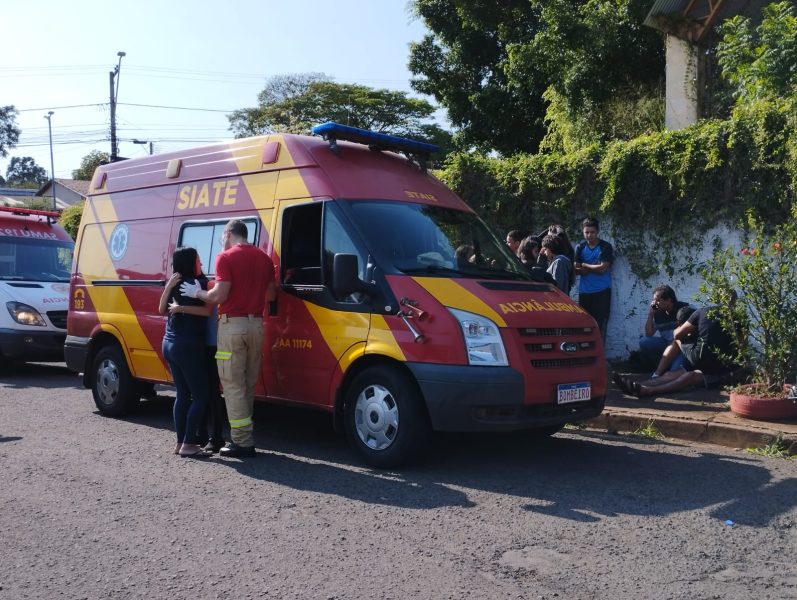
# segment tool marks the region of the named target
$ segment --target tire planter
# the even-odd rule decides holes
[[[730,407],[732,412],[743,417],[755,420],[771,421],[793,419],[797,419],[797,399],[783,398],[767,398],[735,392],[730,392]]]

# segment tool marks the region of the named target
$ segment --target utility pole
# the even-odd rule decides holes
[[[49,142],[49,146],[51,162],[51,187],[53,207],[53,211],[57,211],[56,199],[54,166],[52,137],[51,118],[55,111],[49,111],[45,117],[48,121]]]
[[[121,63],[121,59],[127,54],[121,51],[117,53],[118,59],[118,63],[114,70],[109,72],[110,94],[110,133],[111,143],[110,162],[116,162],[118,159],[118,147],[116,131],[116,105],[118,94],[118,83]]]

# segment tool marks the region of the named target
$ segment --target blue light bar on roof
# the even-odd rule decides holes
[[[311,131],[313,135],[319,135],[328,140],[344,140],[367,145],[373,149],[394,151],[426,155],[439,151],[439,146],[391,135],[378,133],[371,131],[331,122],[327,122],[313,127]]]

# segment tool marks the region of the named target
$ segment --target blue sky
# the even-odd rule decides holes
[[[226,3],[208,0],[136,0],[97,1],[25,0],[6,3],[2,10],[4,51],[0,55],[0,105],[14,105],[20,112],[16,121],[22,132],[19,145],[0,164],[3,177],[12,156],[31,156],[50,174],[50,157],[46,113],[52,110],[55,177],[69,178],[83,156],[95,149],[109,152],[109,73],[117,63],[117,51],[125,51],[119,81],[117,118],[120,156],[133,157],[145,155],[147,146],[133,144],[130,139],[153,140],[156,153],[231,137],[225,112],[257,104],[255,99],[269,76],[289,73],[324,72],[336,81],[411,92],[407,67],[409,42],[420,41],[426,30],[420,21],[412,18],[407,0],[242,0]]]

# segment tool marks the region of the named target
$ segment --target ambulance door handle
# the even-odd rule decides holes
[[[276,316],[278,312],[277,308],[277,301],[275,298],[275,300],[268,302],[268,316]]]

